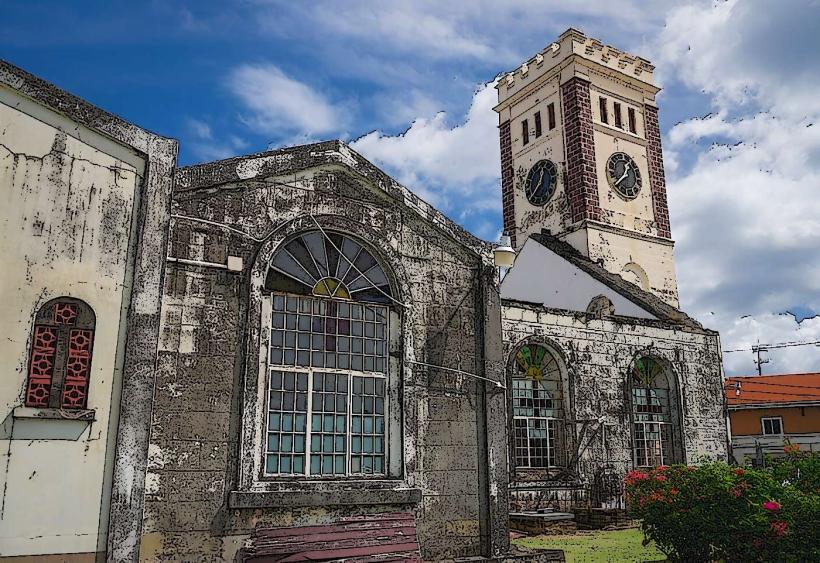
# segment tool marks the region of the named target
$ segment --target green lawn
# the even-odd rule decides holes
[[[665,561],[665,556],[651,543],[645,547],[641,545],[644,538],[642,532],[637,529],[626,529],[628,530],[583,532],[572,535],[547,535],[522,538],[514,540],[514,544],[533,549],[560,549],[564,551],[567,563],[578,562],[590,563],[622,562]]]

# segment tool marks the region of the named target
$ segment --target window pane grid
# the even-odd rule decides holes
[[[634,462],[637,467],[652,467],[672,462],[671,446],[672,424],[670,390],[658,384],[657,372],[659,368],[647,360],[641,364],[643,370],[635,376],[638,385],[633,387],[631,392],[634,441],[633,448]]]
[[[635,421],[648,422],[661,422],[666,423],[671,422],[669,404],[669,393],[667,389],[651,388],[633,388],[632,392],[633,396],[633,412]]]
[[[311,408],[310,461],[310,475],[343,475],[347,473],[347,418],[348,414],[349,378],[346,374],[341,374],[314,372],[312,376]]]
[[[266,475],[333,477],[354,475],[381,476],[386,475],[386,428],[388,307],[302,296],[274,294],[272,300],[270,362],[264,471]]]
[[[271,334],[270,361],[271,365],[325,368],[382,373],[387,373],[387,308],[383,306],[336,301],[304,296],[274,295]]]
[[[514,419],[515,433],[514,437],[516,466],[522,468],[548,468],[557,466],[556,455],[557,420],[553,418],[527,418],[519,417]]]
[[[385,415],[385,383],[384,379],[373,377],[354,377],[353,381],[351,433],[351,474],[379,474],[384,473],[385,442],[384,444]]]
[[[562,416],[560,378],[554,360],[538,348],[534,348],[527,357],[526,365],[519,365],[519,369],[525,372],[533,366],[538,366],[539,377],[513,377],[512,382],[512,399],[514,431],[514,453],[516,466],[522,468],[549,468],[558,466],[557,457],[558,425]]]
[[[653,467],[665,464],[669,459],[670,436],[671,430],[671,423],[638,422],[634,423],[635,439],[635,465],[641,467]]]
[[[305,468],[308,374],[290,372],[272,371],[269,380],[269,407],[265,469],[266,473],[287,474],[302,474]]]

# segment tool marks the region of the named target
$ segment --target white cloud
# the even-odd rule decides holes
[[[244,64],[233,70],[229,76],[228,85],[231,91],[246,107],[251,113],[244,117],[247,124],[258,132],[280,136],[289,135],[303,135],[309,137],[313,135],[339,131],[348,123],[344,113],[322,94],[308,85],[285,75],[279,68],[271,64]]]
[[[475,211],[500,208],[500,194],[499,181],[500,167],[498,149],[497,116],[491,109],[497,101],[494,83],[481,86],[475,93],[470,109],[462,123],[449,125],[446,113],[441,112],[430,118],[417,118],[403,134],[392,136],[375,131],[355,140],[352,147],[396,176],[398,180],[444,210],[464,217]]]
[[[659,76],[673,84],[680,79],[688,88],[706,93],[716,112],[701,118],[691,118],[673,127],[666,136],[666,149],[670,207],[681,297],[684,308],[708,325],[721,331],[724,349],[748,348],[751,344],[817,340],[820,335],[820,318],[797,321],[793,315],[781,314],[795,307],[820,312],[820,201],[816,193],[820,180],[820,129],[815,125],[820,119],[820,99],[814,94],[820,86],[815,55],[820,45],[818,4],[781,4],[776,11],[763,1],[685,5],[671,12],[657,41]],[[820,347],[796,347],[772,351],[764,373],[820,370]],[[752,373],[755,369],[750,352],[725,355],[728,373]]]
[[[520,51],[528,42],[540,49],[566,28],[584,20],[589,31],[595,33],[606,32],[611,40],[634,42],[641,42],[641,36],[660,23],[667,8],[674,4],[674,0],[657,0],[650,3],[638,3],[631,0],[613,0],[603,3],[598,0],[580,0],[569,3],[562,0],[453,0],[446,2],[435,0],[385,0],[376,4],[369,0],[348,0],[340,10],[337,2],[323,0],[295,5],[285,0],[255,0],[260,24],[267,32],[284,37],[321,37],[328,40],[343,40],[341,49],[349,54],[352,42],[354,47],[369,46],[368,52],[384,57],[402,54],[425,60],[456,60],[466,63],[477,61],[514,65],[535,53]]]
[[[760,315],[729,319],[722,323],[721,336],[724,350],[740,350],[724,354],[724,368],[728,374],[756,374],[756,355],[752,353],[751,347],[760,342],[820,342],[820,317],[814,317],[798,323],[792,314],[762,314]],[[795,346],[774,349],[761,353],[761,360],[769,360],[762,367],[763,373],[799,373],[817,371],[820,360],[820,346]]]
[[[691,87],[712,94],[714,103],[721,108],[734,108],[737,104],[758,103],[782,115],[802,116],[820,111],[820,97],[816,94],[820,85],[820,75],[817,71],[817,54],[820,43],[820,4],[815,0],[772,4],[769,0],[730,0],[713,3],[697,2],[674,9],[667,18],[665,27],[655,44],[655,62],[659,68],[661,80],[674,77]]]

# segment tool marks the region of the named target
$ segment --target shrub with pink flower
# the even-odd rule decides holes
[[[634,516],[641,519],[645,535],[669,556],[670,560],[700,562],[722,560],[726,563],[764,561],[820,561],[820,543],[816,539],[820,525],[820,487],[816,478],[820,473],[820,454],[803,452],[793,455],[779,465],[762,470],[732,467],[720,462],[705,463],[699,466],[675,466],[631,471],[625,478],[627,503]],[[799,472],[788,464],[801,463]]]

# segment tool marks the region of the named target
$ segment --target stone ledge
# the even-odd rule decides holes
[[[92,422],[96,420],[96,413],[95,409],[79,409],[73,410],[54,408],[42,408],[18,406],[13,409],[12,414],[13,418],[18,419],[58,420],[60,420]]]
[[[322,506],[359,506],[417,504],[422,499],[421,490],[416,488],[395,489],[373,488],[361,488],[363,489],[323,490],[312,491],[294,490],[266,491],[231,491],[229,498],[229,506],[236,509],[253,508],[280,508]]]

